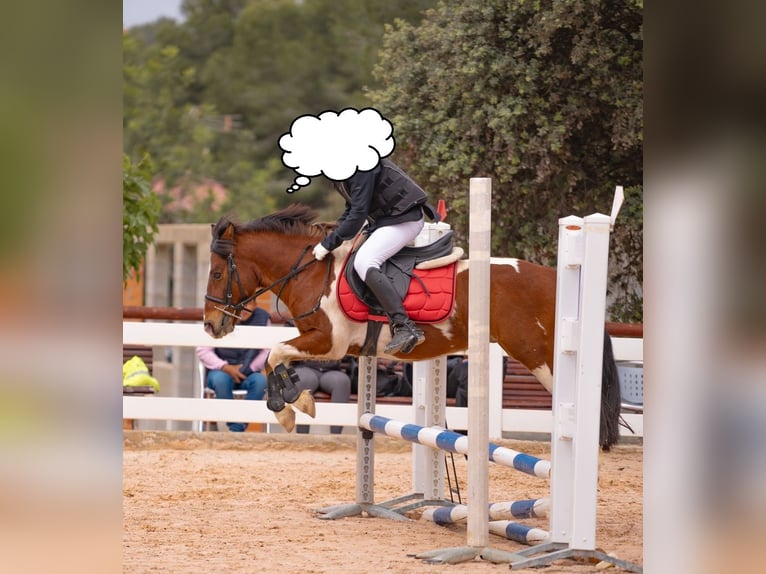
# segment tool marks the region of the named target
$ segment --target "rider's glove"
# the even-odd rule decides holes
[[[318,243],[313,250],[313,254],[316,259],[321,261],[326,255],[330,253],[321,243]]]

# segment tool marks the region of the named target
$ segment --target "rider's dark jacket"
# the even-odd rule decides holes
[[[344,241],[353,238],[368,221],[370,231],[380,227],[411,221],[420,220],[426,213],[432,220],[436,217],[432,208],[427,205],[427,196],[423,189],[395,164],[385,158],[374,169],[366,172],[357,172],[350,178],[341,182],[335,182],[334,187],[344,198],[346,202],[345,210],[337,221],[337,227],[320,243],[330,251],[336,248]]]

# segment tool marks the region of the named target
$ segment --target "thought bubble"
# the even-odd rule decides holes
[[[289,131],[279,138],[279,147],[283,150],[282,163],[300,175],[286,191],[291,193],[309,184],[312,178],[321,175],[335,181],[344,181],[358,171],[369,171],[376,167],[381,159],[391,154],[394,149],[393,125],[376,110],[371,108],[360,110],[346,108],[340,112],[326,111],[317,116],[305,115],[294,120]]]

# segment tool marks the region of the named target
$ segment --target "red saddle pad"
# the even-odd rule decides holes
[[[445,266],[426,270],[413,269],[414,274],[403,302],[406,311],[411,319],[418,323],[438,323],[447,319],[453,311],[455,300],[456,272],[457,262]],[[341,308],[348,319],[357,322],[365,322],[369,320],[388,321],[387,317],[379,315],[371,315],[369,307],[357,297],[351,289],[343,272],[338,280],[337,295]]]

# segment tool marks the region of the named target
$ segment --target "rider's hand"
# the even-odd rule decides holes
[[[313,254],[316,259],[321,261],[329,252],[321,243],[318,243],[313,250]]]

